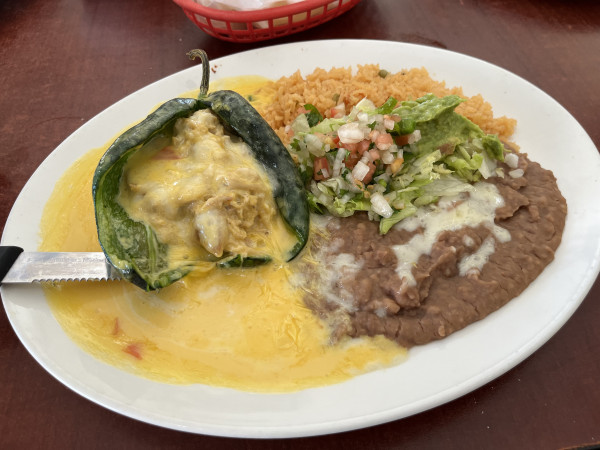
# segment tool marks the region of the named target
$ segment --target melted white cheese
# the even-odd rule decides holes
[[[474,253],[464,256],[459,263],[459,273],[461,277],[472,273],[477,273],[481,271],[483,267],[495,250],[495,239],[491,237],[487,237],[480,246]]]
[[[361,270],[362,266],[362,262],[356,261],[355,256],[347,253],[342,253],[334,255],[327,259],[326,264],[326,272],[325,279],[329,281],[325,285],[324,293],[327,300],[341,306],[347,310],[352,311],[356,309],[355,305],[355,301],[353,293],[345,288],[343,282],[345,278],[352,278],[354,274]],[[334,286],[338,286],[338,290],[333,290]]]
[[[496,209],[504,205],[504,200],[495,185],[483,182],[474,184],[474,189],[468,193],[463,193],[456,196],[442,198],[437,205],[429,205],[418,210],[415,215],[405,219],[395,226],[411,232],[420,229],[422,233],[415,234],[407,244],[392,246],[398,261],[396,269],[396,273],[410,285],[417,284],[411,270],[417,263],[421,255],[429,255],[440,233],[444,231],[454,231],[466,227],[476,227],[483,225],[491,230],[495,239],[502,243],[510,240],[510,233],[505,229],[496,225],[494,221]],[[472,258],[460,263],[466,272],[471,268],[481,269],[494,250],[493,238],[491,244],[487,243],[480,248]]]

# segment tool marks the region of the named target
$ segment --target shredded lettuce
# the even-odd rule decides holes
[[[411,119],[418,123],[424,123],[433,120],[446,111],[452,111],[464,100],[454,94],[439,98],[432,94],[427,94],[414,101],[403,101],[400,106],[392,111],[392,114],[400,115],[403,118]]]
[[[335,118],[326,118],[318,124],[309,129],[307,132],[327,134],[331,132],[335,132],[340,126],[346,123],[346,120],[342,118],[337,119]]]
[[[410,202],[404,209],[396,211],[391,217],[387,218],[381,218],[379,225],[379,229],[381,234],[385,234],[396,224],[402,220],[406,218],[415,214],[418,208]]]
[[[426,195],[437,196],[453,196],[465,192],[469,192],[475,190],[471,184],[464,181],[453,175],[448,175],[442,177],[423,187],[422,190]]]

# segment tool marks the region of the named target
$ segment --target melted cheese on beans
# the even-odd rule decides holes
[[[398,276],[408,286],[414,286],[416,281],[412,270],[417,264],[421,256],[430,254],[441,233],[445,231],[455,231],[463,228],[485,226],[492,232],[473,252],[466,255],[458,262],[459,276],[466,276],[473,271],[481,271],[495,250],[496,242],[508,242],[511,238],[510,231],[495,224],[495,210],[504,205],[504,200],[495,185],[484,182],[475,183],[467,192],[456,195],[443,197],[436,203],[419,208],[415,214],[393,226],[397,229],[403,229],[410,232],[416,232],[410,240],[403,244],[391,246],[397,259],[395,270]],[[343,279],[351,279],[363,269],[363,262],[352,254],[339,252],[340,243],[333,239],[326,244],[317,256],[325,266],[319,270],[319,276],[313,281],[303,278],[298,282],[323,295],[327,302],[338,305],[348,312],[355,312],[360,299],[345,287]],[[338,221],[330,223],[326,215],[312,222],[318,222],[318,226],[323,229],[329,226],[340,226]],[[468,247],[474,246],[475,241],[466,234],[462,239]],[[387,313],[382,309],[375,312],[383,316]]]
[[[442,231],[449,231],[458,230],[465,227],[475,227],[483,225],[489,228],[495,238],[500,242],[507,242],[511,239],[509,231],[495,224],[495,210],[504,205],[504,200],[495,185],[484,182],[477,182],[469,192],[450,197],[443,197],[438,203],[419,208],[415,214],[398,223],[395,227],[409,231],[414,231],[421,228],[424,232],[415,234],[407,244],[392,246],[398,260],[396,272],[401,279],[405,279],[410,286],[416,284],[413,274],[412,269],[417,263],[421,255],[430,254],[434,244]],[[494,239],[484,241],[476,253],[462,259],[459,264],[460,275],[464,275],[474,269],[480,270],[494,250]]]

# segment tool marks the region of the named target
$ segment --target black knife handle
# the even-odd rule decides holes
[[[16,260],[19,255],[23,252],[22,248],[15,246],[0,246],[0,285],[5,276]]]

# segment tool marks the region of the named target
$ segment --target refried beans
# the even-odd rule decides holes
[[[525,154],[519,154],[518,168],[523,171],[523,176],[509,176],[510,168],[502,163],[505,175],[492,177],[479,183],[478,190],[455,198],[440,200],[431,213],[451,214],[452,219],[439,231],[418,218],[408,225],[401,222],[384,235],[379,234],[377,222],[370,221],[365,213],[342,219],[331,217],[320,220],[311,248],[316,261],[321,261],[318,270],[311,270],[310,263],[302,270],[307,273],[300,282],[306,291],[305,303],[331,325],[333,342],[345,335],[353,337],[383,335],[408,348],[443,338],[492,313],[520,294],[554,258],[554,252],[560,243],[567,211],[566,202],[559,190],[552,172],[529,160]],[[477,195],[487,195],[489,211],[485,211],[485,202],[475,206],[469,202],[477,201]]]

